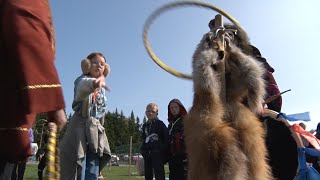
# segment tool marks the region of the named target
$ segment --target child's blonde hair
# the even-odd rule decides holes
[[[156,109],[158,113],[158,105],[155,103],[149,103],[146,107],[146,108],[151,107],[157,108]]]

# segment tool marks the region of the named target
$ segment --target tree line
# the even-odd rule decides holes
[[[133,110],[129,116],[125,116],[121,110],[120,114],[116,108],[115,112],[108,111],[105,116],[104,126],[108,139],[111,151],[111,152],[116,153],[120,153],[124,151],[123,148],[127,149],[127,153],[129,150],[130,136],[132,136],[132,142],[134,146],[133,152],[138,152],[139,145],[140,145],[142,140],[141,137],[141,128],[143,123],[146,122],[146,117],[143,118],[142,122],[141,122],[139,117],[134,115]],[[48,118],[46,113],[39,113],[36,117],[35,124],[33,125],[34,137],[34,142],[38,144],[40,151],[44,151],[45,145],[43,135],[46,131],[46,123]],[[67,123],[65,127],[58,133],[59,141],[63,138],[63,136],[67,129],[72,117],[71,112],[67,117]]]

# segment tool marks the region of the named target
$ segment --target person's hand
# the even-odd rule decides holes
[[[98,79],[97,77],[93,83],[93,87],[96,88],[102,89],[101,88],[106,86],[105,77],[102,75],[98,77]]]
[[[258,115],[262,116],[263,115],[265,111],[263,110],[267,109],[268,109],[268,108],[267,104],[263,102],[261,107],[263,107],[259,110]]]
[[[99,89],[104,88],[109,91],[111,90],[106,84],[104,75],[99,76],[101,77],[96,78],[94,82],[93,81],[93,86],[94,88],[98,88]]]
[[[48,115],[48,121],[51,122],[55,122],[60,130],[61,129],[65,126],[67,120],[66,119],[66,115],[64,109],[62,109],[55,111],[51,111],[47,113]]]
[[[268,105],[265,103],[263,103],[263,107],[264,109],[268,109]]]

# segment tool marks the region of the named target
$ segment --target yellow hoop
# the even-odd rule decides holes
[[[196,1],[182,1],[180,2],[176,2],[170,3],[159,8],[150,15],[146,21],[144,26],[143,37],[144,44],[147,51],[149,55],[153,60],[153,61],[166,71],[175,76],[186,79],[192,79],[192,76],[188,74],[185,74],[175,70],[161,61],[155,54],[150,46],[150,44],[148,38],[148,31],[150,27],[153,22],[159,15],[165,11],[175,8],[179,6],[187,6],[189,5],[194,6],[198,6],[211,9],[221,14],[232,22],[239,30],[240,31],[244,32],[237,20],[235,19],[223,10],[216,7],[208,3]]]

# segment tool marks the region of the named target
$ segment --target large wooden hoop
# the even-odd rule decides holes
[[[231,21],[239,30],[240,31],[244,31],[241,27],[237,20],[233,18],[233,17],[223,10],[211,4],[203,2],[197,1],[178,1],[180,2],[176,2],[170,3],[159,8],[150,15],[146,21],[144,26],[143,35],[143,39],[144,45],[149,55],[156,64],[166,71],[175,76],[178,77],[186,79],[192,79],[191,75],[187,74],[177,71],[164,63],[163,62],[163,61],[159,59],[153,51],[150,45],[148,38],[148,32],[150,28],[151,25],[158,16],[164,12],[169,10],[172,9],[183,6],[195,6],[207,8],[215,11],[219,13]]]

